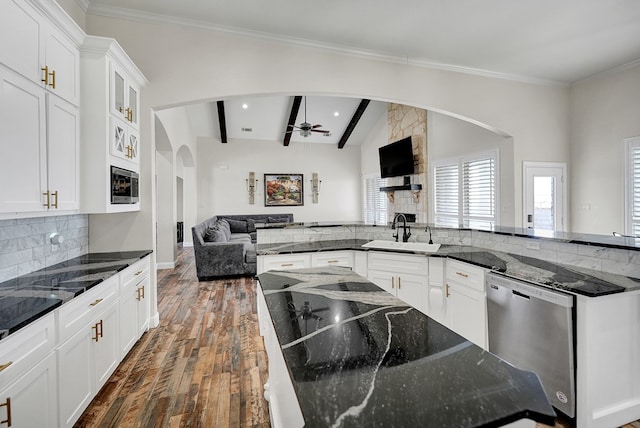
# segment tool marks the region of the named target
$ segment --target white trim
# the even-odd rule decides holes
[[[562,201],[563,207],[561,215],[563,219],[562,224],[562,231],[569,231],[568,202],[568,185],[567,164],[562,162],[552,162],[530,161],[522,161],[522,223],[523,227],[526,227],[526,202],[526,168],[558,168],[562,169],[562,175],[563,199]]]
[[[159,270],[174,269],[176,265],[176,264],[175,260],[174,262],[169,262],[157,263],[156,265],[156,269]]]
[[[126,8],[108,6],[90,1],[85,13],[94,15],[140,22],[145,22],[178,25],[227,33],[239,36],[309,48],[357,57],[380,61],[461,73],[472,75],[539,85],[557,87],[569,87],[569,83],[537,78],[529,76],[518,75],[460,66],[438,62],[424,58],[416,58],[394,55],[382,52],[306,39],[283,36],[278,34],[249,30],[236,27],[217,25],[203,21],[147,12]]]
[[[183,247],[193,247],[193,243],[192,241],[188,242],[184,242],[183,240],[183,244],[182,242]]]

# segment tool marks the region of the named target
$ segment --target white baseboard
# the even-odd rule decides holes
[[[160,319],[159,314],[157,311],[150,319],[150,327],[153,328],[157,328],[160,324]]]
[[[184,242],[182,243],[183,247],[193,247],[193,242]]]
[[[176,265],[176,263],[174,262],[166,262],[162,263],[156,263],[156,268],[157,270],[174,269]]]

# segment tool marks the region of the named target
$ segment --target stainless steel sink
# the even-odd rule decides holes
[[[374,240],[362,245],[363,248],[379,249],[404,251],[422,253],[432,253],[437,252],[440,247],[440,244],[431,244],[420,242],[401,242],[381,240]]]

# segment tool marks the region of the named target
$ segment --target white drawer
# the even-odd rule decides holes
[[[309,253],[297,253],[295,254],[271,255],[263,256],[263,271],[276,270],[288,270],[306,268],[311,267],[311,258]]]
[[[54,349],[56,341],[54,311],[50,313],[12,334],[0,342],[0,385],[4,386],[8,385],[45,357],[50,352]]]
[[[119,275],[111,277],[98,285],[82,294],[60,307],[57,311],[57,320],[59,340],[61,344],[82,328],[85,327],[96,317],[113,302],[118,298]]]
[[[454,282],[483,292],[485,291],[484,276],[484,269],[470,264],[451,259],[447,259],[446,266],[446,278],[447,282]]]
[[[333,266],[337,266],[353,268],[353,253],[350,251],[331,251],[327,252],[320,252],[311,254],[311,267]]]
[[[415,274],[425,276],[428,274],[428,257],[422,255],[406,254],[402,254],[387,252],[368,251],[368,269],[372,270],[398,272],[405,274]]]
[[[145,257],[145,258],[135,263],[124,270],[120,274],[120,279],[121,289],[124,290],[130,287],[139,283],[139,281],[144,279],[149,276],[150,266],[150,257]]]

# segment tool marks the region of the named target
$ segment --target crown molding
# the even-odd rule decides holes
[[[573,83],[578,84],[585,83],[605,77],[613,75],[621,72],[627,70],[635,68],[640,66],[640,59],[638,59],[611,69],[600,72],[580,80]]]
[[[140,11],[126,8],[118,8],[92,3],[88,0],[75,0],[80,4],[87,4],[86,13],[94,15],[146,23],[170,24],[226,33],[242,37],[314,49],[321,51],[334,53],[372,60],[454,72],[497,79],[514,81],[524,83],[548,86],[570,86],[565,82],[542,79],[532,77],[473,68],[441,63],[425,59],[393,55],[386,53],[333,44],[325,43],[313,40],[283,36],[272,33],[253,31],[240,28],[213,24],[208,22]]]
[[[75,0],[76,3],[84,13],[87,13],[87,11],[90,5],[90,0]]]

